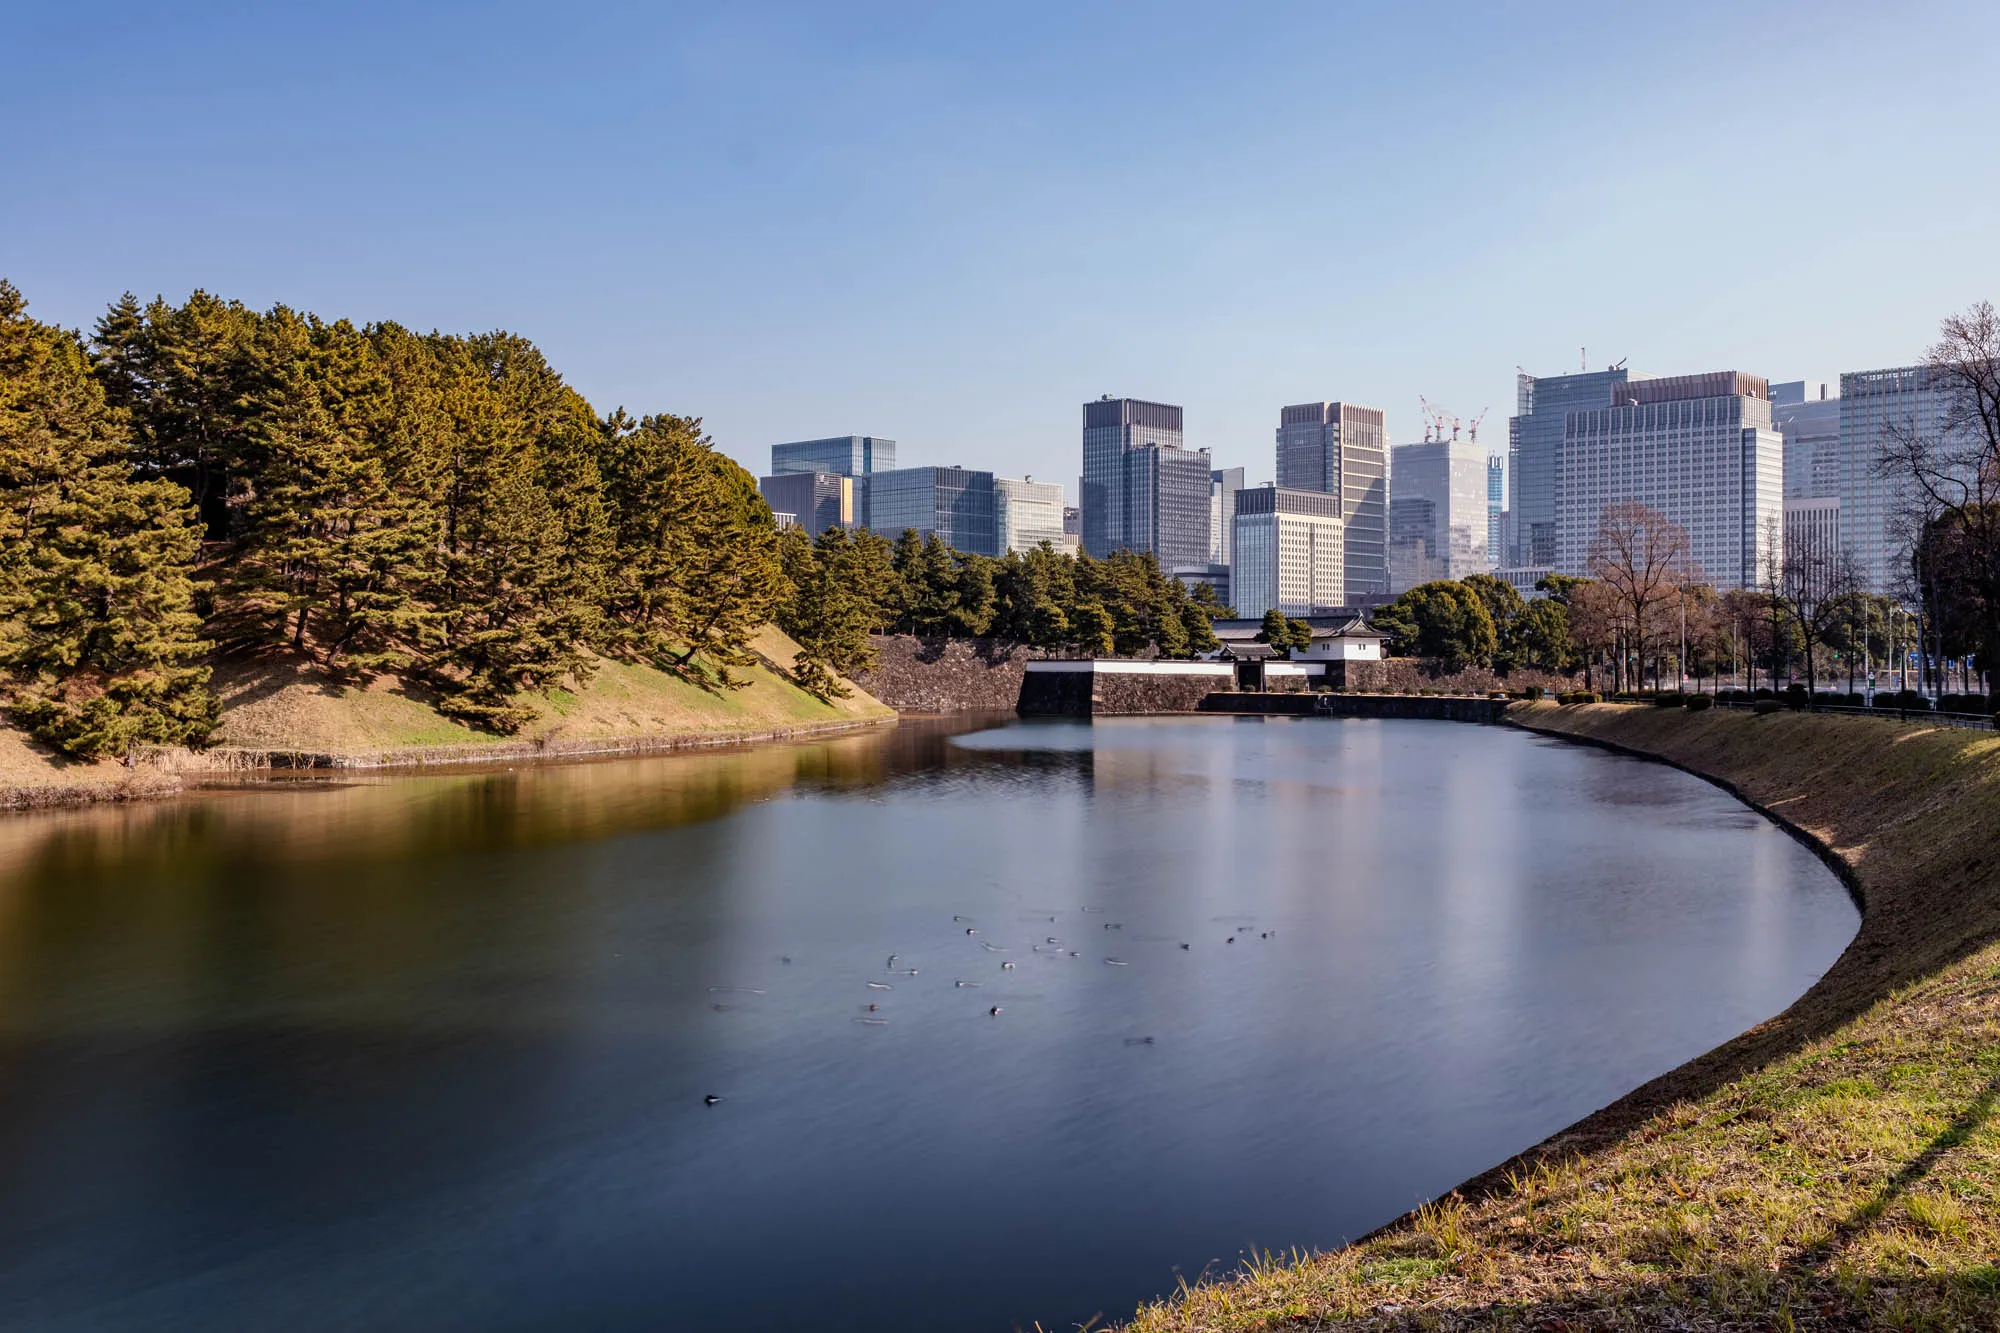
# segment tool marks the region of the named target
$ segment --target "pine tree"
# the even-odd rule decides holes
[[[873,665],[876,659],[868,637],[874,616],[873,600],[857,542],[840,528],[829,528],[812,542],[796,527],[781,534],[780,553],[789,592],[778,608],[778,625],[799,644],[794,673],[800,685],[823,700],[851,694],[841,678]]]
[[[592,518],[598,488],[589,457],[596,426],[583,400],[563,386],[532,346],[510,335],[494,334],[472,339],[431,339],[443,379],[438,403],[446,457],[444,491],[439,500],[440,552],[428,599],[442,617],[441,643],[429,659],[426,673],[443,695],[440,710],[504,733],[519,729],[535,712],[520,695],[588,674],[591,648],[601,639],[601,610],[594,594],[603,571],[592,564],[602,544],[593,535],[578,544],[577,533],[602,528],[601,515]],[[549,483],[584,469],[575,486]]]
[[[30,319],[18,290],[0,280],[0,667],[10,679],[9,712],[38,739],[66,753],[83,756],[115,755],[137,743],[202,744],[216,725],[217,705],[209,693],[189,570],[200,549],[186,490],[170,482],[132,479],[123,420],[107,401],[79,337]]]
[[[958,637],[979,637],[988,633],[994,618],[996,599],[993,572],[994,560],[975,554],[960,554],[952,585],[953,605],[946,620],[949,632]]]
[[[607,431],[600,462],[612,532],[613,563],[607,578],[607,606],[619,650],[703,683],[730,687],[739,683],[729,669],[755,660],[747,645],[776,609],[782,580],[775,520],[747,471],[714,451],[696,419],[653,415],[626,431]]]
[[[390,390],[367,339],[346,323],[327,326],[274,311],[266,325],[266,379],[254,399],[246,458],[257,482],[229,585],[229,615],[257,638],[287,643],[336,675],[402,670],[415,663],[420,646],[438,630],[440,617],[416,600],[437,541],[437,524],[424,498],[394,487],[374,433]]]
[[[230,537],[230,505],[242,498],[242,451],[247,442],[250,385],[256,374],[255,351],[260,317],[238,302],[226,302],[198,289],[178,308],[157,297],[141,310],[129,294],[111,307],[96,328],[99,375],[114,405],[129,410],[133,456],[142,477],[176,480],[191,492],[210,540]]]

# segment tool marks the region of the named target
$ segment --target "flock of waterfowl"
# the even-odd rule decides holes
[[[1081,960],[1085,952],[1056,935],[1044,935],[1039,942],[1029,941],[1030,953],[1052,959]],[[963,928],[964,936],[975,940],[986,954],[1008,954],[1012,946],[995,944],[984,938],[976,918],[964,915],[953,915],[952,921]],[[1115,920],[1096,923],[1103,933],[1121,932],[1121,937],[1131,939],[1134,943],[1176,943],[1181,951],[1192,951],[1192,942],[1175,936],[1133,935],[1123,937],[1124,924]],[[872,999],[862,1005],[852,1022],[871,1027],[888,1026],[890,1019],[882,1013],[882,1001]],[[1241,914],[1212,918],[1233,932],[1225,935],[1224,944],[1234,945],[1240,936],[1248,938],[1252,918]],[[883,976],[918,977],[922,969],[899,965],[903,962],[902,954],[889,953],[884,962]],[[707,987],[711,995],[725,994],[762,995],[767,992],[761,988],[719,985]],[[867,992],[894,992],[895,983],[883,980],[865,980],[862,984]],[[1056,924],[1061,913],[1046,910],[1023,915],[1022,919]],[[985,982],[962,977],[954,978],[953,989],[980,989]],[[1128,1037],[1123,1040],[1126,1046],[1151,1046],[1156,1042],[1153,1036]],[[1129,967],[1129,960],[1108,954],[1101,958],[1103,966]],[[1003,973],[1017,970],[1016,960],[1002,957],[997,969]],[[1103,915],[1105,908],[1085,905],[1079,911],[1090,915]],[[987,1010],[989,1017],[1000,1017],[1004,1012],[1004,1005],[993,1004]],[[710,1107],[726,1099],[712,1092],[702,1099]],[[734,1007],[724,1002],[711,1002],[711,1008],[722,1012]],[[1273,929],[1258,932],[1258,939],[1270,940],[1276,933]],[[780,963],[791,964],[791,956],[780,956]]]

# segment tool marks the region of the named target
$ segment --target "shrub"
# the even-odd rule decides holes
[[[1539,701],[1544,697],[1545,691],[1544,687],[1540,685],[1528,685],[1524,692],[1526,699],[1530,701]]]
[[[1753,712],[1760,716],[1774,714],[1784,709],[1785,705],[1775,698],[1758,699],[1753,706]]]
[[[1557,695],[1557,702],[1563,705],[1596,703],[1600,701],[1600,696],[1596,693],[1585,689]]]
[[[1662,690],[1653,695],[1652,701],[1655,706],[1664,708],[1684,706],[1686,696],[1679,690]]]
[[[1709,694],[1697,693],[1687,697],[1686,706],[1689,711],[1701,711],[1713,707],[1715,701]]]
[[[1773,699],[1777,697],[1774,691],[1768,687],[1757,687],[1752,692],[1753,701]]]

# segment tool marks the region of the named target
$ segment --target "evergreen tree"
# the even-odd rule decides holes
[[[713,450],[694,418],[647,417],[631,430],[606,436],[602,466],[613,533],[613,563],[606,579],[614,639],[620,650],[705,683],[735,685],[728,668],[753,661],[746,644],[775,611],[783,578],[774,519],[747,472]]]
[[[207,690],[190,570],[200,548],[185,490],[170,482],[132,478],[124,422],[107,401],[79,337],[30,319],[19,291],[0,280],[0,667],[9,677],[9,712],[38,739],[66,753],[83,756],[115,755],[136,743],[202,744],[216,725],[217,705]]]
[[[1087,599],[1078,603],[1068,618],[1073,646],[1080,656],[1107,657],[1115,653],[1114,619],[1102,603],[1094,599]]]
[[[947,621],[949,632],[958,637],[979,637],[988,633],[993,624],[997,602],[994,578],[994,560],[975,554],[960,554],[957,559],[958,566],[953,580],[952,605]]]
[[[862,555],[862,545],[843,530],[832,526],[812,542],[797,528],[781,534],[780,552],[789,594],[780,602],[777,623],[799,646],[794,676],[803,687],[820,698],[846,697],[850,693],[841,678],[872,666],[877,658],[868,637],[876,613],[871,556]]]
[[[210,540],[231,536],[230,506],[243,498],[242,452],[248,441],[251,387],[257,372],[255,347],[261,318],[238,302],[227,302],[198,289],[178,308],[157,297],[142,310],[129,294],[111,307],[95,328],[98,372],[113,405],[129,410],[133,456],[142,477],[176,480],[191,492]]]
[[[413,664],[419,646],[435,635],[440,617],[417,600],[437,538],[436,523],[423,498],[394,486],[372,432],[390,389],[367,339],[345,323],[330,327],[277,310],[265,322],[265,380],[254,396],[245,461],[255,479],[255,493],[245,510],[245,532],[230,577],[227,617],[256,638],[285,643],[336,674],[400,670]]]
[[[602,571],[588,567],[591,544],[575,546],[574,527],[590,520],[569,510],[595,490],[591,455],[597,425],[583,400],[563,385],[531,346],[511,335],[495,334],[467,340],[434,339],[446,376],[441,402],[450,457],[440,510],[442,550],[430,599],[442,616],[442,640],[427,673],[443,694],[441,710],[502,732],[515,731],[534,715],[520,693],[549,688],[565,677],[584,678],[601,631],[601,606],[588,594]],[[584,469],[582,492],[549,483]]]

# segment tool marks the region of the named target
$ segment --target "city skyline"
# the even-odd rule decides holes
[[[25,13],[15,24],[17,63],[0,104],[45,128],[14,148],[0,222],[6,270],[44,318],[86,327],[122,288],[178,299],[197,286],[246,301],[453,331],[508,327],[534,340],[597,407],[701,415],[722,449],[757,474],[769,444],[850,429],[903,440],[905,466],[960,464],[1070,481],[1074,405],[1107,391],[1184,405],[1188,445],[1269,480],[1260,466],[1271,407],[1335,391],[1384,408],[1391,444],[1421,438],[1420,393],[1464,416],[1507,416],[1516,364],[1541,377],[1617,362],[1819,379],[1920,360],[1940,317],[2000,288],[2000,185],[1961,162],[1936,126],[1993,123],[1999,97],[1982,65],[2000,38],[2000,13],[1961,3],[1880,19],[1867,7],[1687,9],[1643,15],[1551,6],[1530,19],[1466,6],[1427,16],[1298,8],[1245,18],[1196,10],[1026,10],[1005,26],[912,9],[598,10],[552,26],[501,13],[475,30],[443,13],[384,12],[368,25],[327,24],[309,11],[169,15],[139,7]],[[1838,210],[1773,191],[1777,207],[1744,208],[1762,176],[1859,161],[1895,188],[1843,192]],[[1182,75],[1188,94],[1164,106],[1093,74],[1106,49]],[[1736,320],[1718,326],[1700,281],[1612,288],[1576,275],[1638,268],[1663,276],[1730,272]],[[532,75],[552,61],[604,65],[588,93],[557,98]],[[1349,56],[1340,81],[1271,78],[1312,48]],[[1126,202],[1150,184],[1168,203],[1132,227]],[[195,66],[231,68],[227,86],[156,75]],[[1330,206],[1367,181],[1380,207]],[[1313,279],[1338,290],[1336,303],[1301,297]],[[93,171],[116,148],[121,172]]]

